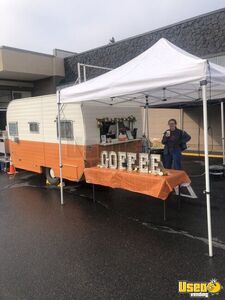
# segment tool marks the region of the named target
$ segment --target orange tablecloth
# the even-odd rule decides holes
[[[90,167],[92,168],[85,168],[84,172],[87,183],[97,184],[99,185],[108,186],[112,188],[119,188],[139,193],[144,194],[164,200],[166,200],[175,187],[181,184],[186,183],[191,183],[190,179],[187,174],[183,171],[172,170],[168,170],[168,176],[157,176],[150,174],[141,173],[135,172],[122,171],[117,169],[115,170],[107,168]]]

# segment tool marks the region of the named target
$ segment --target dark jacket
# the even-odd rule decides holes
[[[165,145],[164,150],[164,154],[171,154],[175,151],[173,150],[179,151],[181,152],[187,148],[186,144],[191,138],[191,136],[189,135],[184,131],[177,128],[173,131],[170,131],[170,136],[168,137],[167,138],[166,133],[168,130],[165,132],[164,133],[162,140],[162,144],[164,144]]]

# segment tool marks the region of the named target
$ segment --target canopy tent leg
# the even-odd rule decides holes
[[[222,142],[222,149],[223,161],[223,165],[225,165],[225,142],[224,137],[225,139],[224,134],[224,103],[222,100],[221,105],[221,126]]]
[[[146,124],[147,130],[146,131],[146,135],[148,142],[148,147],[150,147],[150,142],[149,131],[149,127],[148,112],[148,105],[146,108]]]
[[[146,96],[145,112],[146,129],[146,136],[148,143],[148,154],[151,147],[151,145],[149,133],[149,107],[148,96]]]
[[[83,65],[83,70],[84,82],[87,80],[86,77],[86,67],[87,66]]]
[[[180,129],[183,130],[184,128],[184,115],[183,108],[180,108]]]
[[[80,64],[78,61],[77,66],[78,78],[78,82],[80,85],[81,81],[81,71]]]
[[[61,122],[60,113],[61,109],[60,96],[60,91],[57,91],[57,97],[58,115],[58,119],[57,117],[58,124],[57,122],[58,130],[58,142],[59,158],[59,162],[60,180],[60,197],[61,205],[65,204],[64,203],[63,186],[62,167],[62,151],[61,134]]]
[[[205,180],[206,188],[205,192],[206,196],[207,216],[208,237],[209,256],[211,257],[213,256],[212,237],[211,215],[210,192],[210,183],[209,166],[208,145],[208,126],[207,105],[207,94],[206,89],[207,81],[205,80],[200,83],[202,87],[203,108],[203,112],[204,138],[204,146],[205,166]]]
[[[149,110],[148,96],[145,96],[146,100],[146,102],[144,106],[143,121],[143,139],[144,137],[143,143],[143,147],[144,147],[142,151],[148,153],[149,153],[151,144],[150,142],[149,133]]]
[[[142,135],[145,135],[146,137],[146,111],[144,107],[143,118],[143,130]]]
[[[149,132],[149,109],[147,104],[146,111],[146,126],[147,128],[146,132],[148,141],[150,141]]]

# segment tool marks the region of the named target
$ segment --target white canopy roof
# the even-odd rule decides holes
[[[140,55],[120,67],[98,77],[83,83],[62,89],[58,97],[58,104],[63,103],[72,103],[88,101],[95,101],[103,103],[107,105],[123,105],[127,106],[136,105],[145,105],[147,98],[150,105],[165,106],[165,103],[174,103],[179,104],[185,102],[201,101],[201,91],[203,98],[203,111],[204,139],[206,195],[208,235],[209,251],[209,256],[213,257],[211,222],[210,199],[210,184],[209,167],[208,144],[207,98],[205,85],[200,90],[200,81],[207,80],[209,91],[208,98],[215,99],[225,98],[225,68],[219,66],[208,62],[207,60],[196,57],[188,53],[177,47],[165,39],[160,39],[157,43]],[[61,202],[63,205],[63,189],[61,135],[61,127],[58,121],[59,141],[59,158],[60,178],[61,186],[60,190],[61,194]],[[60,105],[58,105],[58,120],[60,121]],[[221,107],[224,107],[222,102]]]
[[[60,103],[68,103],[88,101],[95,101],[112,105],[127,105],[130,101],[129,105],[143,105],[146,101],[146,95],[149,99],[149,104],[158,106],[173,103],[180,103],[201,100],[200,85],[200,81],[205,80],[209,81],[208,87],[210,90],[210,95],[212,99],[217,99],[225,97],[225,68],[209,62],[205,59],[202,59],[192,55],[171,43],[167,39],[162,38],[150,48],[130,61],[119,67],[109,72],[80,84],[61,89],[60,94]]]

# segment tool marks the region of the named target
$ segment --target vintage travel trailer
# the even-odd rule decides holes
[[[83,176],[84,168],[93,166],[99,163],[101,151],[105,150],[110,151],[140,152],[141,148],[141,143],[140,139],[143,133],[142,114],[142,108],[134,107],[126,107],[125,102],[123,106],[110,106],[96,102],[88,102],[90,103],[67,104],[62,107],[61,116],[61,126],[62,144],[63,178],[74,181],[82,180]],[[58,133],[57,126],[57,112],[56,95],[48,95],[14,100],[9,104],[7,112],[7,126],[11,159],[15,167],[39,173],[44,173],[51,184],[57,184],[59,175]],[[128,136],[127,140],[124,136]]]

